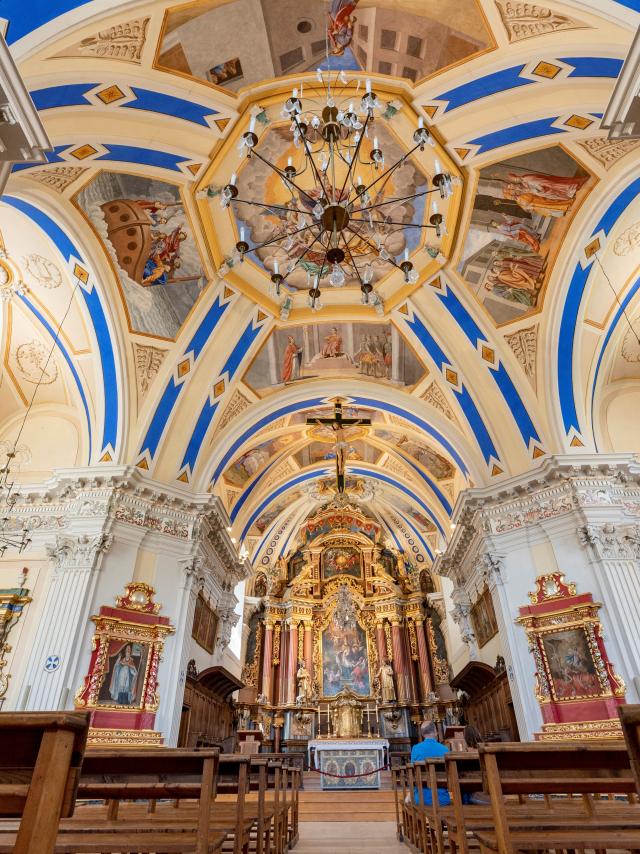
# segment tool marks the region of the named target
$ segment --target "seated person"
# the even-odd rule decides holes
[[[475,727],[471,725],[466,725],[464,731],[464,737],[468,750],[477,750],[479,745],[483,740],[482,736]],[[462,801],[466,804],[485,805],[490,803],[490,798],[488,794],[483,791],[478,792],[463,792],[462,797]]]
[[[442,757],[445,753],[449,752],[449,748],[437,741],[437,729],[435,723],[431,721],[424,721],[420,728],[420,733],[423,740],[419,743],[413,746],[411,753],[411,762],[424,761],[425,759]],[[438,803],[442,806],[450,805],[451,801],[449,793],[446,789],[438,788]],[[432,805],[432,796],[430,787],[423,785],[424,805]],[[414,801],[418,806],[421,802],[418,788],[414,788]]]

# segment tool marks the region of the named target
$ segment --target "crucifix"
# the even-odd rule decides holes
[[[307,418],[306,425],[326,425],[331,427],[335,433],[336,449],[336,485],[338,494],[345,494],[345,475],[347,444],[345,440],[344,428],[348,426],[370,426],[372,421],[368,418],[355,418],[343,417],[342,399],[338,398],[334,401],[334,412],[332,418]]]

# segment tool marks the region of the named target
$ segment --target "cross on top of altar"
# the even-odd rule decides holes
[[[344,433],[344,428],[348,426],[370,426],[372,421],[368,418],[352,418],[343,416],[343,400],[337,397],[334,401],[334,412],[332,418],[306,418],[306,424],[311,426],[318,425],[324,425],[331,426],[335,433],[336,445],[336,485],[338,496],[345,493],[346,444]]]

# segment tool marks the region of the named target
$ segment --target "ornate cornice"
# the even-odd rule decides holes
[[[624,525],[615,525],[611,523],[605,523],[601,525],[591,525],[581,526],[578,530],[578,534],[583,545],[593,551],[596,556],[601,559],[626,560],[640,561],[640,524]]]
[[[492,552],[503,535],[543,524],[549,520],[576,513],[584,521],[584,513],[599,512],[606,514],[616,513],[629,517],[630,524],[634,518],[640,519],[640,466],[633,454],[603,455],[586,454],[581,456],[567,455],[549,457],[536,469],[501,482],[497,486],[469,489],[460,494],[453,515],[456,526],[446,551],[435,560],[434,571],[461,584],[470,565],[482,551]]]

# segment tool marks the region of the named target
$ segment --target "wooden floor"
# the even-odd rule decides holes
[[[336,852],[343,854],[409,854],[409,848],[397,840],[395,822],[380,822],[373,824],[366,822],[327,823],[323,822],[306,822],[300,825],[300,839],[291,854],[332,854]]]

